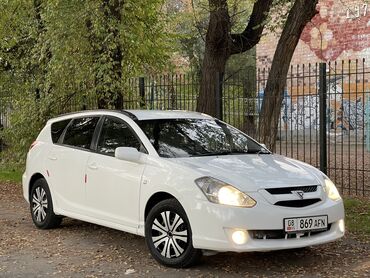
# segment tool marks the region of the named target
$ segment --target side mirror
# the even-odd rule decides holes
[[[128,161],[136,163],[140,163],[141,154],[136,148],[130,147],[119,147],[115,149],[115,156],[116,158],[121,160]]]

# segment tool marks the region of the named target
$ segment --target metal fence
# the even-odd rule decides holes
[[[287,79],[281,111],[275,152],[283,155],[301,160],[321,169],[329,175],[338,186],[344,195],[357,196],[370,196],[370,70],[365,60],[352,60],[322,64],[312,64],[291,66]],[[128,80],[127,87],[124,98],[124,109],[168,109],[195,110],[200,86],[199,76],[192,74],[168,74],[136,78]],[[256,71],[246,70],[225,74],[221,80],[220,93],[220,117],[225,121],[235,126],[258,139],[259,116],[264,98],[264,90],[268,76],[269,69],[260,69]],[[69,110],[94,109],[98,106],[96,97],[80,96],[71,99]],[[7,125],[6,111],[1,107],[0,120]]]
[[[287,156],[301,160],[321,169],[329,175],[339,187],[343,195],[360,196],[370,196],[370,70],[365,60],[350,60],[324,64],[292,65],[287,78],[287,83],[282,104],[275,152]],[[220,110],[222,111],[221,118],[258,139],[259,116],[264,98],[264,90],[268,76],[268,69],[261,69],[252,75],[242,71],[225,75],[223,79],[220,94],[222,99]],[[196,76],[187,74],[171,74],[130,80],[130,94],[126,100],[125,107],[132,109],[180,109],[195,110],[199,86],[199,80]]]

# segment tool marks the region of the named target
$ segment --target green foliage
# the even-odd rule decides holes
[[[13,111],[10,116],[11,127],[3,130],[1,135],[5,138],[5,142],[11,147],[2,154],[2,158],[3,162],[9,162],[17,164],[21,164],[30,145],[36,138],[40,130],[41,130],[47,119],[55,115],[57,110],[57,106],[61,104],[51,95],[47,95],[37,100],[31,94],[25,94],[24,96],[17,94],[12,100],[12,107]]]
[[[85,106],[89,108],[105,107],[110,108],[120,108],[120,103],[129,93],[125,81],[131,77],[140,75],[153,74],[168,66],[168,57],[174,54],[187,59],[190,63],[193,73],[199,74],[204,52],[204,40],[208,23],[209,11],[208,1],[202,0],[187,1],[173,0],[93,0],[89,1],[71,0],[2,0],[0,4],[2,15],[0,19],[0,88],[1,108],[10,107],[10,128],[0,134],[11,148],[7,153],[1,153],[0,160],[23,161],[28,147],[38,134],[39,130],[51,116],[71,111],[72,103],[83,103],[84,97],[97,100]],[[229,0],[228,4],[233,33],[240,32],[246,27],[255,0]],[[234,55],[227,63],[226,75],[233,75],[242,68],[255,67],[255,50],[244,54]],[[276,0],[273,7],[282,7],[289,0]],[[3,96],[13,95],[14,102],[4,104]],[[253,84],[253,80],[246,79],[242,82]]]
[[[5,153],[1,153],[1,160],[23,161],[28,148],[46,121],[54,115],[70,111],[71,104],[86,96],[96,99],[97,104],[107,107],[117,107],[116,98],[125,98],[125,80],[133,76],[157,71],[164,67],[168,59],[169,40],[164,15],[161,10],[163,0],[96,0],[86,1],[72,0],[68,1],[60,0],[5,0],[0,2],[1,15],[0,20],[0,98],[12,94],[12,102],[8,105],[11,109],[10,126],[0,134],[11,148]]]
[[[22,172],[20,168],[16,167],[8,167],[0,166],[0,182],[6,182],[21,183],[22,176]]]
[[[346,216],[346,220],[345,218],[347,228],[349,231],[363,236],[370,237],[370,203],[368,199],[354,199],[348,198],[344,200]]]

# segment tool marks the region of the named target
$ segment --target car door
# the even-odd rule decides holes
[[[146,153],[145,149],[138,138],[135,133],[127,123],[121,119],[116,117],[107,116],[102,119],[99,135],[96,142],[95,153],[91,153],[88,159],[86,171],[87,175],[86,198],[90,215],[99,219],[125,226],[126,230],[135,232],[138,224],[139,214],[139,205],[140,185],[145,165],[117,159],[114,155],[116,147],[132,147],[136,148],[140,151]]]
[[[86,214],[85,189],[85,168],[89,156],[91,143],[95,129],[100,117],[82,117],[73,119],[69,124],[59,140],[58,143],[53,145],[48,156],[49,165],[48,169],[51,182],[53,186],[56,201],[59,208],[65,211],[84,215]]]

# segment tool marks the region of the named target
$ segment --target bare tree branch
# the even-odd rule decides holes
[[[259,41],[261,37],[263,30],[265,26],[269,11],[273,0],[257,0],[254,5],[252,13],[248,24],[243,32],[239,34],[231,34],[231,55],[244,52],[254,47]]]
[[[194,0],[191,0],[192,12],[194,18],[195,26],[202,40],[205,42],[205,38],[203,33],[201,31],[200,25],[201,26],[200,22],[197,18],[196,14],[195,13],[195,7]]]

